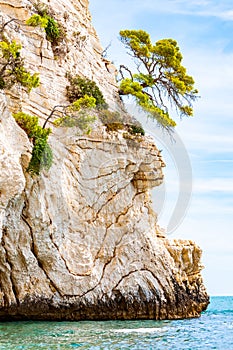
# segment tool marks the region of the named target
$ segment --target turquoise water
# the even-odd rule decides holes
[[[0,323],[0,349],[14,350],[25,349],[87,349],[133,349],[141,350],[146,349],[160,349],[185,350],[210,349],[233,350],[233,297],[212,297],[211,302],[207,311],[203,313],[202,318],[176,321],[132,321],[84,322],[12,322]]]

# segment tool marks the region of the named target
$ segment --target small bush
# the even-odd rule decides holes
[[[37,14],[33,14],[26,22],[27,25],[32,26],[40,26],[45,29],[46,35],[47,40],[51,42],[53,45],[57,45],[60,41],[64,39],[65,35],[65,31],[62,25],[55,20],[52,15],[51,12],[48,7],[39,7],[35,10],[37,10]]]
[[[28,72],[24,66],[24,61],[20,55],[21,45],[16,43],[16,41],[9,42],[8,40],[0,41],[0,89],[11,88],[15,84],[19,84],[23,86],[30,92],[32,88],[38,87],[40,83],[39,80],[39,74],[35,73],[33,75]]]
[[[73,111],[79,111],[81,109],[91,109],[96,107],[96,99],[94,97],[86,95],[83,96],[85,97],[82,97],[75,101],[69,106],[69,110],[72,112]]]
[[[0,76],[0,89],[4,89],[6,86],[6,84],[3,78]]]
[[[51,129],[44,129],[39,125],[38,124],[39,120],[37,116],[32,116],[22,112],[20,112],[13,114],[13,115],[18,125],[25,131],[29,138],[33,139],[33,143],[36,138],[42,138],[47,139],[50,133],[51,133]]]
[[[144,130],[140,124],[131,124],[133,125],[129,125],[128,128],[129,133],[133,135],[138,134],[142,135],[143,136],[145,135],[145,131]]]
[[[124,129],[124,125],[122,123],[118,122],[112,122],[114,123],[110,123],[106,125],[107,129],[107,131],[115,131],[122,130]]]
[[[135,124],[130,124],[124,123],[124,116],[118,112],[113,112],[109,110],[100,110],[98,114],[99,118],[104,125],[106,126],[108,132],[109,131],[116,131],[125,129],[128,134],[135,135],[139,134],[143,136],[145,135],[145,132],[140,123],[135,122]]]
[[[95,122],[96,118],[95,116],[91,115],[89,115],[86,111],[82,110],[75,115],[68,115],[64,117],[56,119],[53,123],[57,126],[66,127],[78,127],[83,133],[88,134],[91,132],[91,124]]]
[[[35,73],[32,75],[22,66],[18,67],[15,67],[15,70],[14,68],[13,72],[16,78],[16,81],[26,88],[27,88],[28,92],[29,92],[34,88],[38,87],[40,83],[39,77],[39,73]]]
[[[23,129],[31,140],[32,140],[33,144],[32,156],[27,170],[31,175],[39,175],[42,169],[49,170],[52,164],[53,156],[52,151],[47,141],[48,137],[51,132],[51,129],[43,129],[38,123],[39,120],[38,117],[29,115],[22,112],[18,112],[20,113],[13,114],[14,117],[19,126]]]
[[[35,140],[34,146],[32,152],[32,156],[29,164],[27,170],[31,175],[39,175],[41,170],[44,169],[48,171],[50,168],[52,164],[53,158],[53,156],[51,148],[47,142],[47,140],[43,138],[39,138]]]
[[[84,95],[85,96],[73,102],[72,104],[65,108],[65,112],[62,117],[55,120],[54,123],[56,126],[69,127],[77,127],[83,131],[84,133],[89,134],[91,131],[91,125],[96,119],[95,115],[90,115],[90,111],[94,108],[96,107],[96,101],[94,97],[90,96]]]
[[[47,25],[45,28],[47,40],[51,42],[52,43],[57,43],[60,38],[61,40],[61,34],[62,32],[59,25],[57,21],[56,21],[51,17],[47,17],[48,23],[47,21]]]
[[[46,27],[48,23],[48,19],[45,17],[40,16],[42,15],[37,14],[33,14],[26,22],[27,25],[32,26],[40,26],[44,28],[46,28]]]
[[[96,101],[96,107],[101,109],[102,108],[106,108],[107,105],[105,101],[102,93],[99,88],[94,81],[90,80],[90,79],[78,76],[72,77],[71,77],[69,73],[67,76],[70,83],[70,84],[67,88],[67,95],[69,102],[73,103],[73,102],[82,98],[86,95],[90,97],[94,97]]]

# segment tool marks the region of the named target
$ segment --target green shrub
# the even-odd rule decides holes
[[[86,110],[81,110],[75,115],[66,115],[65,117],[59,118],[54,121],[54,123],[56,126],[67,127],[77,127],[82,130],[85,134],[89,134],[91,131],[91,124],[96,121],[96,117],[92,115],[89,115]]]
[[[0,89],[4,89],[6,86],[6,84],[3,78],[0,76]]]
[[[0,42],[0,89],[11,88],[15,84],[19,84],[23,86],[30,92],[32,88],[38,87],[40,83],[39,80],[39,73],[34,73],[33,75],[28,72],[24,66],[24,61],[20,55],[21,45],[16,43],[15,39],[11,42],[5,39],[5,40]]]
[[[26,22],[27,25],[32,26],[40,26],[45,29],[46,35],[47,40],[51,42],[51,43],[55,45],[59,43],[65,36],[65,32],[64,29],[61,24],[60,24],[49,14],[49,10],[48,8],[44,8],[44,10],[40,10],[38,14],[33,14]]]
[[[69,106],[69,110],[72,111],[79,111],[81,109],[91,109],[96,107],[96,99],[94,97],[86,95],[83,96],[85,97],[82,97],[75,101]]]
[[[112,122],[114,123],[110,123],[106,125],[107,129],[107,131],[115,131],[122,130],[124,129],[124,125],[122,123],[118,122]]]
[[[38,125],[39,120],[38,117],[29,115],[22,112],[13,114],[15,119],[18,124],[26,133],[31,140],[32,140],[33,144],[32,156],[27,170],[31,175],[38,175],[42,169],[49,170],[52,164],[53,156],[51,148],[47,142],[49,134],[51,133],[51,129],[45,129]]]
[[[64,107],[63,115],[59,118],[54,121],[55,126],[70,127],[77,127],[83,131],[84,133],[89,134],[91,131],[91,125],[96,119],[95,115],[90,115],[90,111],[94,108],[96,107],[96,100],[94,97],[90,96],[84,95],[85,96],[75,101],[67,107]]]
[[[61,31],[58,22],[56,21],[51,17],[47,17],[48,23],[47,21],[47,26],[45,28],[47,40],[53,43],[56,43],[60,38],[61,40]]]
[[[86,95],[90,97],[94,97],[96,101],[96,107],[99,108],[106,108],[106,105],[107,106],[102,93],[99,88],[94,81],[91,80],[87,78],[78,76],[72,77],[69,73],[67,76],[70,83],[70,84],[67,88],[67,95],[69,102],[73,103],[74,101],[78,100]]]
[[[131,124],[133,125],[129,125],[128,128],[129,133],[133,135],[135,134],[139,134],[143,136],[145,135],[145,131],[144,130],[140,124]]]
[[[21,112],[20,112],[13,114],[13,115],[18,125],[25,131],[29,138],[32,138],[33,140],[38,138],[42,138],[47,139],[50,133],[51,133],[51,129],[43,129],[39,124],[38,126],[39,119],[38,117],[29,115],[25,113]]]
[[[32,156],[29,164],[27,170],[31,175],[39,175],[41,170],[44,169],[48,171],[50,168],[52,164],[53,158],[53,156],[51,148],[47,142],[47,140],[43,138],[39,138],[35,140],[34,146],[32,152]]]
[[[143,139],[140,135],[140,138],[137,134],[136,138],[135,135],[133,135],[128,132],[124,133],[123,134],[123,138],[126,139],[127,143],[129,147],[134,147],[138,148],[140,143],[144,140]]]
[[[139,122],[135,122],[134,124],[129,124],[124,122],[124,116],[120,113],[116,111],[114,112],[107,109],[103,110],[100,110],[98,114],[99,118],[104,125],[106,126],[108,132],[109,131],[116,131],[125,129],[129,134],[134,135],[140,134],[140,135],[144,136],[145,132]]]
[[[42,16],[38,14],[34,14],[26,21],[26,25],[33,26],[40,26],[44,28],[46,28],[46,27],[48,23],[48,19],[46,17],[42,17]]]
[[[6,39],[0,42],[1,58],[4,58],[7,62],[12,59],[13,60],[19,59],[20,57],[20,51],[22,47],[19,43],[18,45],[14,39],[12,42],[10,42]]]
[[[40,83],[39,79],[39,75],[38,73],[34,73],[32,76],[23,66],[15,67],[15,68],[13,71],[13,72],[16,78],[16,81],[26,88],[27,88],[28,92],[29,92],[34,88],[38,87]]]

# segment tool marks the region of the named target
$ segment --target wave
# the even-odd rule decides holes
[[[165,332],[167,329],[167,327],[160,328],[158,327],[153,327],[155,328],[150,327],[148,328],[140,328],[130,329],[132,328],[125,329],[127,328],[121,329],[116,329],[112,330],[112,332],[117,333],[156,333]]]

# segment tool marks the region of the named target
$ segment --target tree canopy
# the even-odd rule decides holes
[[[120,95],[131,95],[135,97],[137,103],[153,118],[163,127],[168,130],[172,130],[176,126],[176,122],[169,116],[173,107],[179,116],[193,116],[192,102],[197,98],[198,91],[194,87],[194,79],[186,73],[186,68],[181,64],[182,60],[182,55],[176,41],[172,39],[163,39],[158,41],[153,45],[148,33],[142,30],[121,30],[120,35],[121,41],[128,50],[128,52],[133,58],[137,67],[137,73],[133,74],[130,69],[123,65],[120,66],[121,81],[120,86]]]

